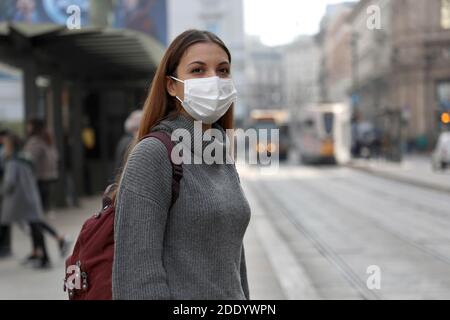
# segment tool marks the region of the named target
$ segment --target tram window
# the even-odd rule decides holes
[[[329,112],[324,114],[324,122],[325,130],[327,134],[331,134],[333,129],[334,114]]]

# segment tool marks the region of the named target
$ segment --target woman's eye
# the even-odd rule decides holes
[[[202,71],[202,69],[200,68],[196,68],[191,71],[193,73],[201,73]]]
[[[226,75],[230,74],[230,70],[227,68],[223,68],[219,70],[222,74]]]

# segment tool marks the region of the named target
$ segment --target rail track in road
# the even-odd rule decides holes
[[[363,300],[378,300],[382,298],[372,290],[368,289],[366,284],[342,258],[326,243],[320,239],[320,237],[312,231],[305,227],[304,224],[291,214],[290,212],[279,199],[279,198],[266,191],[267,189],[263,186],[260,188],[255,188],[254,182],[247,182],[256,198],[261,202],[262,206],[268,209],[272,209],[282,213],[298,231],[304,235],[322,256],[330,262],[342,275],[350,285],[358,294]],[[261,189],[265,191],[261,192]]]
[[[432,286],[439,282],[439,276],[433,277],[432,273],[435,268],[442,270],[447,275],[446,266],[450,266],[450,258],[446,247],[440,247],[440,242],[420,242],[421,236],[439,239],[444,244],[450,244],[450,237],[445,236],[447,227],[450,226],[450,217],[440,205],[446,202],[446,195],[423,190],[416,186],[415,193],[411,193],[412,199],[408,198],[409,188],[399,190],[399,194],[393,194],[397,187],[396,182],[392,185],[384,185],[383,178],[373,177],[381,182],[376,186],[371,180],[365,185],[356,181],[365,174],[360,172],[349,179],[337,177],[329,179],[322,169],[313,169],[319,171],[320,179],[305,179],[303,184],[294,173],[291,178],[284,176],[273,185],[268,179],[251,179],[246,182],[250,190],[260,202],[280,234],[285,231],[275,223],[280,213],[290,225],[307,239],[319,254],[334,267],[360,299],[385,299],[388,291],[368,290],[364,276],[357,273],[350,263],[340,253],[339,246],[327,239],[327,235],[322,234],[327,227],[317,229],[317,222],[327,217],[326,212],[332,213],[331,210],[335,209],[344,224],[348,221],[356,221],[352,225],[367,225],[376,236],[387,236],[394,245],[403,248],[398,257],[386,260],[386,256],[374,256],[382,262],[393,262],[408,263],[416,257],[426,257],[424,264],[411,269],[419,279],[434,279],[430,282],[424,282]],[[368,254],[363,259],[374,257],[373,252],[382,249],[385,242],[367,244]],[[332,220],[329,224],[338,224],[338,228],[332,231],[344,233],[350,228],[340,229],[339,220]],[[346,240],[345,235],[337,235],[341,245]],[[318,199],[323,199],[322,209],[316,211],[315,206],[322,206]],[[448,285],[444,283],[445,296],[449,294]],[[310,220],[316,213],[320,213],[314,222]],[[301,253],[296,253],[298,261],[302,262]],[[389,253],[397,252],[391,248],[385,247]],[[303,211],[301,215],[296,211],[296,206]],[[427,294],[426,288],[417,294]],[[303,208],[304,201],[312,202]],[[336,194],[329,194],[338,187]],[[397,211],[390,213],[390,206]],[[409,290],[401,288],[405,295]],[[348,198],[342,197],[348,193]],[[387,204],[382,204],[384,198]],[[292,250],[294,244],[289,244]],[[309,213],[305,216],[305,210]]]

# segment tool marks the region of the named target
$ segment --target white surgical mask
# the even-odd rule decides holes
[[[181,103],[186,112],[194,118],[207,124],[211,124],[215,122],[227,112],[232,103],[236,101],[237,95],[232,79],[226,78],[215,77],[187,79],[183,81],[172,76],[171,77],[172,79],[184,83],[184,102],[177,95],[176,97]]]

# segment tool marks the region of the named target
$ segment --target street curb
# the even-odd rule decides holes
[[[319,300],[320,296],[317,291],[302,264],[298,262],[292,249],[281,237],[279,227],[272,224],[266,208],[259,201],[260,196],[255,193],[254,187],[247,179],[243,179],[243,184],[248,200],[252,207],[252,212],[257,212],[257,215],[253,217],[253,226],[261,246],[265,253],[284,296],[289,300]]]
[[[346,167],[357,170],[377,176],[387,179],[407,184],[414,185],[420,187],[450,194],[450,187],[447,187],[432,183],[424,182],[426,181],[421,181],[400,176],[379,170],[360,165],[352,164],[347,164]]]

